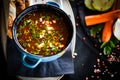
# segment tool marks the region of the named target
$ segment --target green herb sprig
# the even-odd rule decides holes
[[[109,42],[102,42],[101,39],[101,33],[104,26],[104,24],[97,24],[99,25],[92,26],[90,29],[90,35],[93,37],[97,37],[94,39],[98,39],[98,40],[100,44],[100,49],[103,51],[104,55],[110,55],[115,47],[119,42],[119,40],[117,40],[114,36],[113,34]]]

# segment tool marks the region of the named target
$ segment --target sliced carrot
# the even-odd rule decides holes
[[[111,39],[112,33],[112,29],[114,21],[115,20],[110,20],[112,21],[108,21],[105,25],[102,32],[102,42],[107,42]]]

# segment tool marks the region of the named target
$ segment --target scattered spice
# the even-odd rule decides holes
[[[96,61],[97,63],[93,65],[94,71],[93,69],[93,73],[89,76],[87,75],[84,80],[120,80],[120,79],[115,79],[119,77],[120,73],[118,70],[119,70],[119,68],[117,69],[118,68],[112,69],[110,68],[112,64],[113,66],[114,64],[115,63],[120,65],[120,43],[112,34],[110,41],[106,43],[103,43],[101,37],[102,37],[101,33],[102,35],[102,31],[105,24],[99,24],[97,25],[96,25],[89,27],[90,31],[90,35],[89,35],[92,39],[90,40],[93,40],[93,46],[98,49],[99,49],[100,53],[98,53],[100,57],[101,56],[102,56],[107,59],[110,64],[109,66],[105,61],[104,61],[99,58],[96,59]],[[80,11],[82,7],[83,8],[81,4],[82,4],[80,0],[75,1],[77,2],[76,5],[78,7],[78,11],[79,13],[79,9]],[[80,20],[79,16],[77,14],[76,17],[76,23],[77,21],[79,22]],[[78,27],[81,27],[79,23],[78,22],[76,26]],[[82,40],[86,40],[86,37],[83,37]],[[107,51],[107,55],[106,53]],[[83,67],[83,64],[82,65]]]
[[[86,37],[81,38],[84,40],[86,40]]]
[[[78,23],[75,24],[77,28],[79,25]]]

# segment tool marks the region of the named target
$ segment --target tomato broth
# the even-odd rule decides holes
[[[38,11],[27,14],[20,22],[18,26],[17,33],[16,35],[19,42],[22,47],[28,52],[32,54],[43,56],[49,56],[54,55],[63,50],[66,46],[67,42],[69,38],[68,37],[68,30],[66,26],[65,22],[62,17],[63,16],[57,15],[57,13],[50,11],[46,11],[42,10],[44,11]]]

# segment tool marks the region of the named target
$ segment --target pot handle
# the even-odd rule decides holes
[[[25,54],[23,54],[22,58],[22,62],[24,65],[25,66],[29,68],[34,68],[43,60],[39,58],[40,59],[36,59],[30,56],[28,56]],[[31,63],[25,60],[27,59],[32,62],[34,63]]]
[[[60,8],[60,7],[59,3],[50,1],[46,2],[46,4],[54,6]]]

